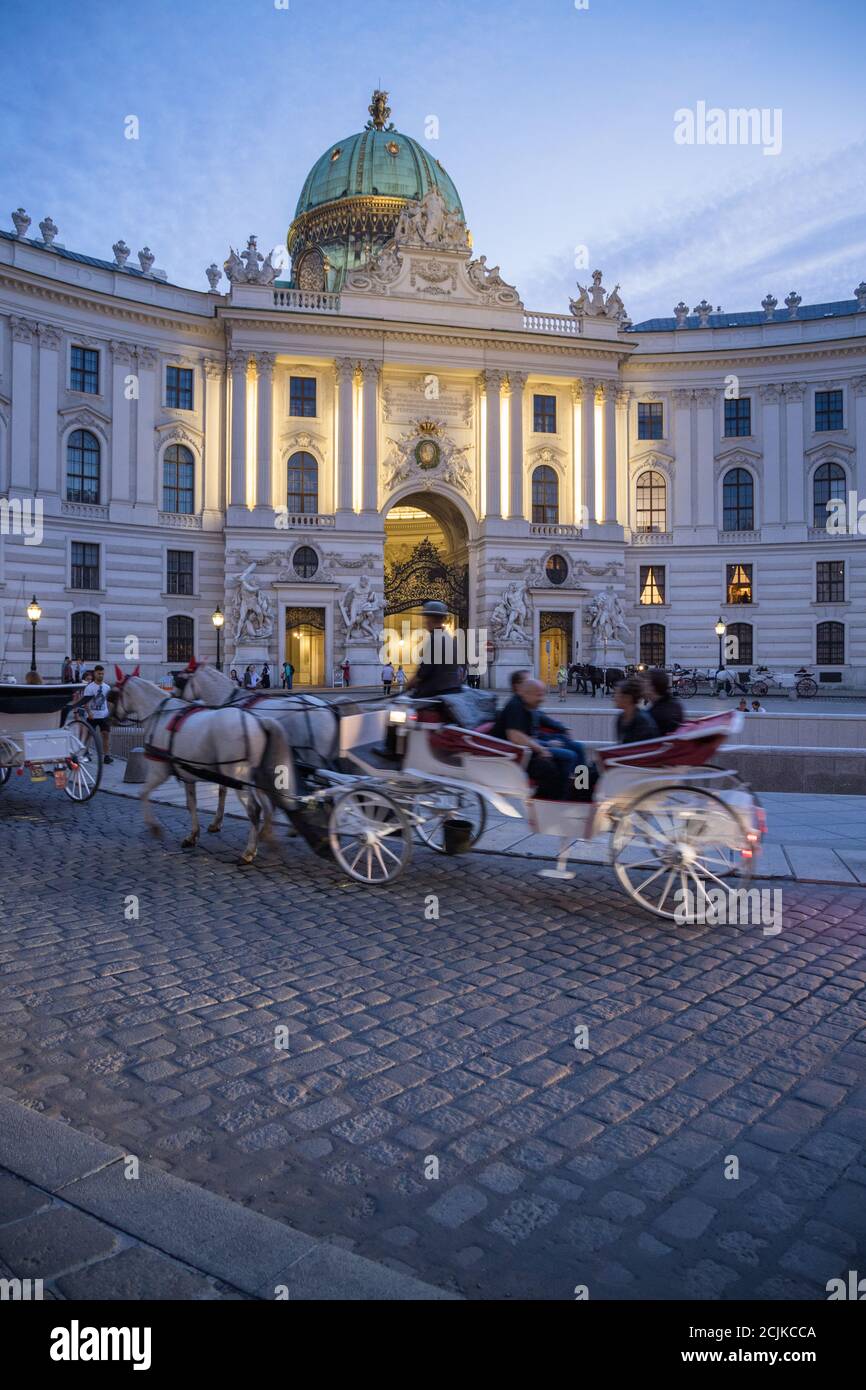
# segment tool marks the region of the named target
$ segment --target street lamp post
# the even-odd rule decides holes
[[[37,669],[36,660],[36,633],[37,625],[42,615],[42,610],[34,594],[31,602],[28,606],[26,612],[32,627],[31,662],[30,670],[35,673]]]
[[[725,670],[724,644],[724,640],[727,630],[726,624],[720,615],[720,617],[715,627],[715,632],[719,640],[719,668]]]
[[[216,630],[217,646],[217,670],[222,671],[221,635],[225,620],[225,616],[218,605],[212,616],[212,621]]]

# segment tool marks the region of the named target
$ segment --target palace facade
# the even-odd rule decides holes
[[[29,601],[38,598],[37,663],[44,675],[58,677],[64,656],[140,663],[145,675],[160,677],[192,656],[217,660],[217,609],[223,665],[291,659],[300,685],[328,685],[347,656],[354,684],[376,679],[382,629],[393,629],[407,645],[425,598],[442,598],[499,685],[520,665],[551,679],[562,660],[716,666],[718,619],[726,624],[731,661],[789,671],[806,664],[823,683],[866,688],[866,535],[858,533],[857,499],[866,499],[866,283],[840,302],[806,306],[795,293],[739,314],[679,303],[671,317],[632,324],[619,294],[596,272],[564,313],[528,311],[515,287],[473,247],[459,194],[430,149],[393,128],[384,93],[375,93],[366,129],[328,147],[303,186],[284,257],[262,254],[253,238],[219,267],[207,267],[207,291],[170,284],[145,247],[135,262],[121,240],[106,261],[63,248],[50,217],[35,230],[22,208],[0,240],[0,675],[21,678],[30,664]],[[828,505],[845,501],[847,524],[828,526]]]

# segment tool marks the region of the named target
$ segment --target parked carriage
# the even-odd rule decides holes
[[[76,715],[71,703],[83,687],[69,684],[33,685],[0,685],[0,787],[4,787],[14,773],[20,776],[28,775],[33,782],[43,782],[52,777],[58,790],[62,790],[72,801],[82,804],[90,800],[99,788],[102,772],[102,747],[96,731],[82,715]]]

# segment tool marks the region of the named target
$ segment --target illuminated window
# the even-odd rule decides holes
[[[640,566],[640,605],[663,605],[665,601],[665,567],[651,566]]]
[[[726,567],[726,603],[731,604],[751,604],[753,600],[753,566],[749,564],[733,564]]]
[[[641,474],[638,479],[636,497],[636,529],[643,532],[656,531],[666,531],[666,481],[663,475],[657,471],[651,470]]]

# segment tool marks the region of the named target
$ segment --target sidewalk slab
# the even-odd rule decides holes
[[[797,880],[807,880],[857,884],[857,878],[845,865],[833,849],[826,847],[789,844],[784,848]]]
[[[124,1157],[123,1151],[86,1136],[57,1121],[46,1117],[16,1102],[0,1099],[0,1167],[26,1176],[29,1181],[51,1193],[58,1193],[70,1183],[101,1171]]]

